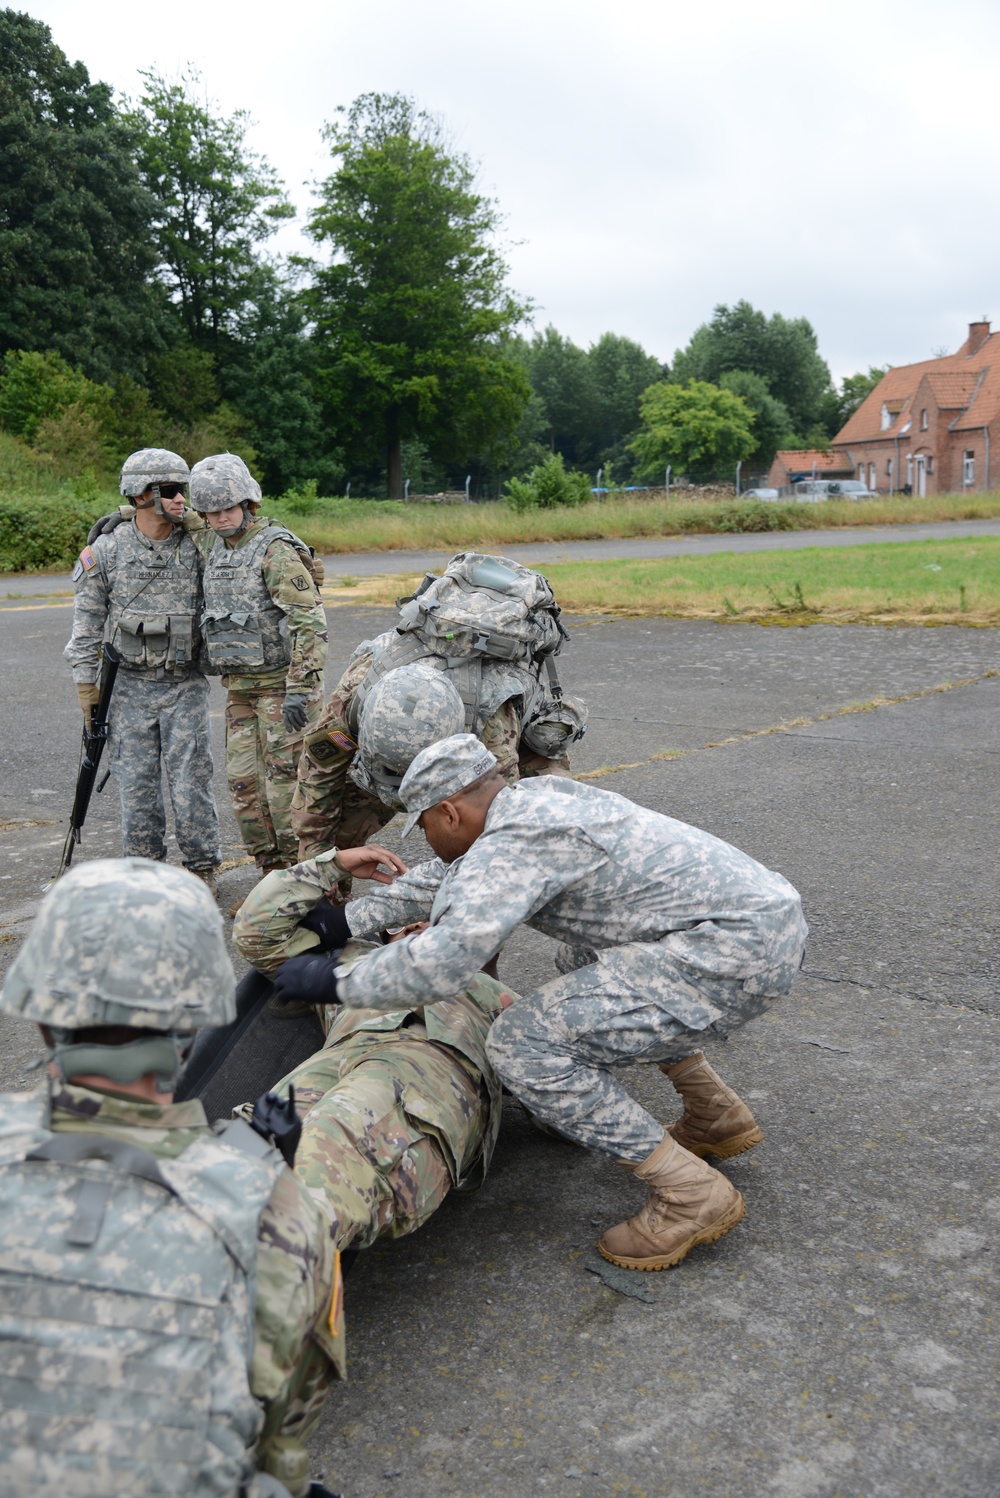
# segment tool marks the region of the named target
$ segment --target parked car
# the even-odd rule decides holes
[[[877,497],[877,494],[861,481],[853,480],[810,480],[796,483],[793,487],[793,496],[797,501],[814,502],[827,499],[840,499],[859,500]]]
[[[745,491],[741,497],[745,499],[768,501],[778,500],[780,496],[778,489],[762,487],[764,488],[755,488]]]

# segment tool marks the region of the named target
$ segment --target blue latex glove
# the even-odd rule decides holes
[[[339,1003],[334,972],[337,962],[336,956],[307,953],[289,959],[278,968],[273,980],[275,997],[280,1004],[299,1000],[318,1005]]]

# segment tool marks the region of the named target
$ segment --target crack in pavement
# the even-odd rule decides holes
[[[1000,668],[991,668],[974,676],[940,683],[908,693],[891,696],[877,696],[865,702],[848,704],[841,708],[811,717],[801,717],[763,728],[747,731],[686,749],[661,750],[646,758],[638,761],[599,767],[593,770],[580,772],[574,778],[582,781],[595,780],[632,769],[646,767],[660,761],[671,760],[712,749],[723,747],[815,725],[824,722],[934,695],[953,691],[1000,675]]]

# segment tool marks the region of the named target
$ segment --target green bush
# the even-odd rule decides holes
[[[593,501],[589,477],[582,472],[565,469],[562,454],[552,454],[533,469],[526,480],[512,479],[508,481],[504,496],[508,507],[518,512],[539,508],[548,509],[566,506],[576,506]]]
[[[737,533],[792,530],[797,528],[796,515],[792,508],[765,501],[738,502],[720,505],[711,515],[714,530]]]
[[[24,499],[0,495],[0,573],[68,569],[74,564],[95,518],[109,507],[106,499],[90,500],[69,497],[59,500]]]

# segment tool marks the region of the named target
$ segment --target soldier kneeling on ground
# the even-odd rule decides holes
[[[517,997],[493,978],[477,973],[459,993],[412,1008],[402,1006],[395,1011],[329,1008],[321,1015],[328,1032],[324,1047],[276,1084],[275,1092],[286,1096],[291,1088],[304,1123],[294,1169],[327,1221],[336,1248],[366,1248],[380,1236],[401,1236],[416,1230],[435,1212],[451,1189],[470,1190],[483,1181],[501,1124],[501,1088],[485,1052],[491,1022]],[[291,957],[339,950],[339,962],[363,981],[364,963],[378,944],[350,938],[343,909],[330,900],[338,885],[353,875],[385,881],[378,864],[405,874],[407,866],[385,849],[372,845],[339,853],[334,849],[285,871],[271,873],[253,889],[236,916],[233,941],[243,958],[270,977]],[[392,886],[375,894],[382,925],[393,926]],[[420,928],[411,925],[398,933],[401,938]]]
[[[235,985],[218,911],[206,887],[185,872],[143,859],[93,861],[70,871],[49,893],[3,987],[0,1008],[37,1021],[49,1050],[48,1083],[36,1091],[0,1096],[0,1330],[4,1347],[4,1412],[0,1427],[0,1491],[15,1498],[46,1491],[82,1498],[143,1498],[172,1493],[189,1498],[331,1498],[326,1487],[310,1482],[304,1442],[318,1421],[327,1386],[345,1370],[339,1263],[323,1219],[275,1148],[240,1120],[213,1131],[198,1100],[172,1104],[173,1088],[197,1029],[234,1019]]]

